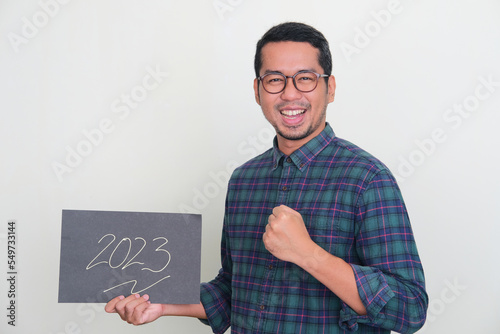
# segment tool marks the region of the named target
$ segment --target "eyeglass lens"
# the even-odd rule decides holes
[[[313,90],[317,87],[318,78],[317,74],[313,72],[301,72],[296,74],[293,78],[294,84],[296,88],[300,91],[304,92],[308,92]],[[275,73],[271,73],[262,77],[262,82],[265,90],[271,93],[277,93],[281,92],[284,88],[286,84],[286,78],[283,74]]]

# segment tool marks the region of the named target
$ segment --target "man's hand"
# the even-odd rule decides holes
[[[309,255],[316,245],[311,239],[305,225],[300,213],[286,206],[282,205],[274,208],[272,213],[269,217],[265,232],[263,236],[263,241],[266,249],[276,257],[282,260],[298,264],[303,257]]]
[[[127,297],[121,296],[114,298],[105,305],[105,311],[109,313],[118,313],[123,320],[134,325],[140,325],[152,322],[162,316],[182,316],[195,317],[201,319],[206,319],[207,317],[205,311],[201,302],[197,304],[154,304],[149,301],[149,296],[146,294],[141,297],[139,294],[134,294]]]
[[[162,304],[152,304],[149,300],[149,296],[146,294],[142,296],[135,294],[127,297],[120,296],[113,299],[106,304],[105,311],[109,313],[118,313],[123,320],[134,325],[142,325],[153,321],[163,315],[164,311]]]

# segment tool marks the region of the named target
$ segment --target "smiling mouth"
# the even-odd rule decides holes
[[[306,112],[306,109],[295,109],[293,110],[282,110],[280,111],[281,115],[288,119],[293,119],[298,117]]]

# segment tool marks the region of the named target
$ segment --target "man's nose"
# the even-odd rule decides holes
[[[281,93],[281,98],[284,100],[295,100],[301,97],[302,93],[296,88],[293,81],[293,77],[287,77],[286,79],[287,81],[285,87],[285,88]]]

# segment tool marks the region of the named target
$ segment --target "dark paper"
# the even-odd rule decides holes
[[[148,294],[152,303],[195,304],[200,302],[201,221],[201,216],[193,214],[125,212],[62,210],[61,255],[60,260],[59,303],[87,303],[91,302],[104,303],[119,295],[127,296],[134,293]]]

